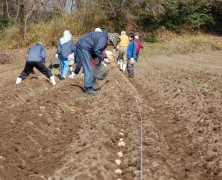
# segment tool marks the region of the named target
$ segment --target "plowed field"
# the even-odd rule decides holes
[[[83,81],[80,76],[73,80],[66,80],[60,81],[58,78],[59,70],[51,70],[56,77],[57,85],[53,87],[46,78],[36,70],[36,75],[31,75],[20,84],[15,86],[15,79],[23,69],[25,53],[18,51],[12,53],[17,55],[15,59],[11,58],[9,63],[0,64],[0,180],[29,179],[67,179],[86,180],[91,179],[106,180],[121,179],[125,180],[152,179],[172,180],[177,179],[201,180],[210,179],[222,179],[222,52],[216,52],[169,56],[158,56],[146,57],[142,54],[139,61],[135,65],[135,79],[129,79],[126,72],[119,71],[118,67],[112,68],[107,78],[102,81],[97,81],[97,87],[102,87],[97,95],[87,95],[83,89]],[[46,49],[49,55],[54,50]],[[120,163],[115,163],[118,158]]]

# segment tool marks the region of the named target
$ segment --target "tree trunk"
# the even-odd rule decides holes
[[[0,5],[0,18],[3,18],[7,16],[7,15],[6,1],[5,0],[1,0]]]
[[[25,0],[20,0],[20,32],[23,39],[25,39],[27,34],[27,23],[31,16],[41,7],[49,1],[50,0],[42,0],[33,7],[29,13],[26,13],[26,11]]]
[[[20,0],[20,26],[19,24],[20,28],[20,34],[23,39],[25,39],[26,35],[26,27],[25,12],[25,4],[24,0]]]

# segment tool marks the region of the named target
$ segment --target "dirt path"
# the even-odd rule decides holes
[[[0,65],[0,102],[1,108],[0,115],[0,130],[1,134],[0,141],[0,179],[108,179],[146,179],[221,179],[222,173],[221,157],[222,151],[221,123],[222,119],[222,69],[221,52],[200,54],[180,55],[171,57],[159,56],[146,58],[142,56],[139,62],[135,64],[136,78],[128,80],[126,73],[122,73],[116,68],[112,69],[106,80],[98,82],[97,86],[102,86],[101,92],[96,95],[87,95],[82,91],[83,83],[80,78],[73,80],[61,81],[56,78],[58,84],[53,88],[43,75],[38,73],[33,77],[29,77],[18,86],[14,85],[15,79],[22,69],[23,65],[17,61],[9,65]],[[115,163],[116,159],[122,160],[120,166]],[[121,141],[125,142],[125,146],[118,146]],[[57,75],[59,71],[54,70],[53,74]],[[142,124],[142,138],[141,135],[141,122]],[[119,157],[121,152],[124,157]]]

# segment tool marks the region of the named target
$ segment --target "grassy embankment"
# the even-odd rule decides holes
[[[203,52],[218,51],[222,50],[222,37],[211,35],[199,33],[194,35],[190,34],[176,35],[168,32],[164,32],[156,36],[158,41],[155,43],[147,43],[146,46],[146,51],[143,51],[143,55],[147,56],[156,55],[165,55],[169,56],[175,54],[187,54],[195,52],[199,52],[199,53]]]

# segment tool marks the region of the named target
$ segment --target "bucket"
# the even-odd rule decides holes
[[[95,78],[99,80],[103,80],[107,75],[109,71],[107,67],[102,63],[100,63],[99,66],[98,66],[95,68],[93,73]]]
[[[52,67],[55,68],[56,68],[60,67],[60,62],[59,58],[52,58],[51,61]]]

